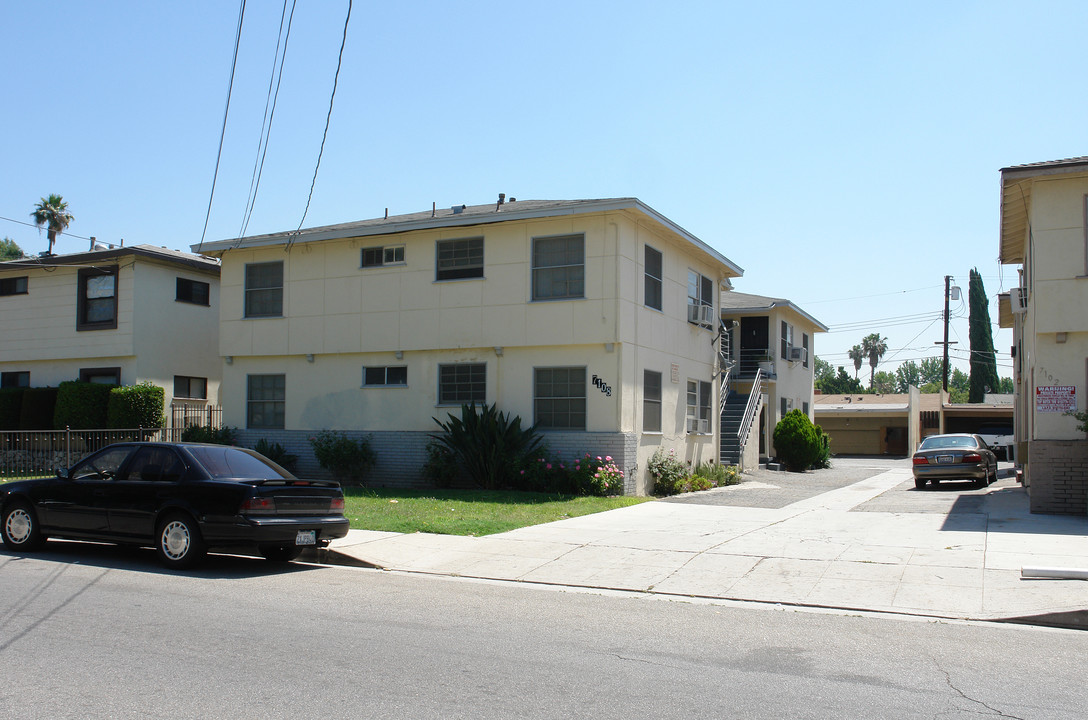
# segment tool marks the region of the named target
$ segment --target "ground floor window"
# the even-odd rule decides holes
[[[121,385],[121,371],[120,367],[107,367],[105,368],[82,368],[79,372],[79,381],[103,384]]]
[[[3,372],[0,376],[0,388],[14,388],[29,387],[30,383],[30,371],[15,371],[13,372]]]
[[[256,429],[283,429],[285,425],[285,375],[280,374],[247,375],[247,428]]]
[[[363,368],[363,386],[399,386],[403,387],[407,385],[407,366],[371,366]]]
[[[712,392],[711,383],[703,381],[687,380],[686,430],[690,433],[710,433],[710,411]]]
[[[459,363],[453,364],[439,365],[438,405],[486,404],[486,363]]]
[[[662,373],[644,369],[643,400],[643,432],[660,432],[662,415]]]
[[[207,399],[207,379],[202,377],[174,376],[174,383],[173,395],[176,398],[193,399]]]
[[[586,369],[582,367],[534,368],[534,422],[538,428],[551,429],[586,429]]]

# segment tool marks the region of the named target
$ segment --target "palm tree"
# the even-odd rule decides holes
[[[75,218],[68,210],[68,205],[59,194],[51,194],[46,198],[42,198],[35,208],[31,215],[39,229],[44,225],[46,226],[49,245],[48,254],[52,255],[53,248],[57,235],[63,232]]]
[[[849,358],[853,361],[855,369],[855,379],[857,377],[866,355],[861,345],[855,345],[847,353]]]
[[[887,351],[887,338],[883,338],[877,333],[866,336],[862,341],[862,349],[864,353],[868,358],[871,367],[870,390],[873,388],[876,368],[880,360]]]

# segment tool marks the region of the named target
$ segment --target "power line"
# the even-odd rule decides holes
[[[296,230],[296,234],[300,231],[308,213],[318,173],[330,123],[342,60],[352,8],[352,0],[348,0],[348,7],[344,25],[342,38],[330,101],[326,122],[309,194],[302,218]],[[290,249],[291,243],[289,239],[286,249]]]
[[[238,56],[245,6],[245,0],[241,0],[236,32],[236,36],[227,95],[219,144],[205,221],[200,242],[198,244],[198,253],[200,252],[205,238],[211,210],[224,141],[234,77]]]
[[[0,216],[0,220],[4,220],[10,222],[38,229],[40,230],[40,227],[35,224],[17,220],[11,218]],[[84,240],[90,240],[90,238],[81,236],[67,232],[58,232],[57,235],[63,235]]]

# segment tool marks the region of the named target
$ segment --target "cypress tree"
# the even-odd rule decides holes
[[[986,392],[997,392],[1001,386],[996,369],[996,360],[993,342],[988,300],[980,273],[974,268],[970,271],[969,294],[969,334],[971,355],[970,360],[970,378],[968,403],[982,403]]]

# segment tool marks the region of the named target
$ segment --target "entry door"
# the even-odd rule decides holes
[[[741,338],[740,343],[741,373],[746,374],[753,374],[758,367],[758,363],[769,350],[769,319],[764,315],[763,317],[741,317]]]

